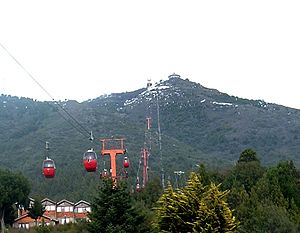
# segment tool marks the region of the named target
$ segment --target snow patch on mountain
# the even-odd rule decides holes
[[[228,103],[224,102],[222,103],[214,101],[211,103],[218,105],[228,106],[232,106],[233,104],[232,103]]]
[[[124,106],[127,106],[137,104],[142,102],[143,100],[150,101],[154,98],[156,98],[158,95],[163,97],[164,93],[163,91],[171,88],[171,86],[167,85],[162,85],[161,83],[157,83],[156,85],[152,87],[147,89],[139,94],[138,95],[138,96],[127,100],[124,102]],[[165,99],[169,96],[164,96],[164,100]]]

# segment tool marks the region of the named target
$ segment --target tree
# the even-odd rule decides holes
[[[43,216],[43,215],[45,211],[45,209],[42,204],[40,200],[41,199],[35,198],[34,201],[33,205],[29,208],[29,212],[28,213],[31,218],[35,220],[35,224],[37,227],[37,219]]]
[[[242,152],[238,161],[238,163],[245,162],[252,162],[254,161],[259,162],[259,160],[258,159],[255,151],[249,148],[247,149],[246,149]]]
[[[135,200],[139,202],[143,202],[146,207],[150,209],[155,205],[162,194],[163,192],[161,185],[161,181],[159,177],[155,177],[149,181],[144,189],[140,192],[136,192],[134,195]]]
[[[194,173],[192,173],[186,186],[180,190],[174,191],[170,184],[158,202],[159,205],[156,209],[157,217],[155,225],[159,232],[179,232],[183,233],[192,232],[236,232],[238,223],[228,206],[226,202],[226,197],[229,191],[219,191],[219,187],[212,183],[209,185],[203,186],[200,176]]]
[[[26,207],[26,205],[28,202],[28,196],[30,192],[30,188],[28,180],[21,174],[19,173],[14,173],[7,170],[0,170],[0,216],[1,222],[0,226],[3,233],[5,228],[5,223],[4,221],[6,213],[14,204],[17,204],[17,206],[22,206]]]
[[[34,233],[50,233],[51,231],[47,225],[45,223],[43,218],[42,223],[40,226],[36,227]]]
[[[227,178],[224,182],[224,184],[225,188],[230,189],[234,184],[236,188],[237,187],[239,186],[244,188],[247,193],[250,194],[251,190],[251,189],[256,183],[263,175],[265,170],[264,170],[256,156],[256,152],[251,149],[245,149],[241,154],[237,164],[236,165],[232,170]]]
[[[13,206],[11,206],[5,210],[5,214],[4,219],[5,224],[8,225],[13,226],[11,225],[15,222],[14,221],[17,217],[16,208]]]
[[[300,191],[300,172],[295,166],[293,162],[294,161],[283,161],[278,164],[276,168],[271,170],[270,173],[277,177],[279,183],[280,189],[283,195],[287,200],[289,203],[293,200],[299,209],[300,209],[300,199],[299,195]]]
[[[297,229],[297,225],[289,219],[289,215],[284,207],[277,206],[271,203],[266,204],[258,203],[253,205],[248,205],[246,208],[248,213],[248,217],[241,219],[242,224],[241,225],[239,231],[245,233],[250,233],[254,232],[261,233],[269,232],[286,233],[294,233],[299,232]]]
[[[201,164],[197,165],[198,169],[196,171],[196,173],[200,175],[202,184],[204,185],[208,185],[211,183],[221,183],[223,182],[225,178],[223,174],[222,175],[219,171],[211,170],[207,169],[204,164]]]
[[[92,210],[89,216],[91,222],[88,225],[88,231],[92,233],[114,233],[149,232],[146,230],[141,228],[144,218],[136,209],[133,204],[133,200],[127,188],[126,184],[119,181],[117,187],[113,187],[112,180],[108,179],[102,181],[97,194],[91,204],[91,208]]]
[[[281,162],[275,167],[269,168],[252,188],[248,196],[240,203],[235,207],[236,209],[237,216],[241,222],[240,232],[299,232],[298,228],[300,221],[300,210],[297,206],[298,195],[300,190],[299,187],[299,172],[290,160],[286,162]]]

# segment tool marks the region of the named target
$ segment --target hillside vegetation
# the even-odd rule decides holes
[[[101,148],[99,138],[124,137],[126,141],[127,154],[131,161],[131,166],[129,170],[129,183],[134,184],[139,164],[140,150],[144,143],[146,123],[145,119],[149,114],[152,118],[151,138],[152,142],[152,151],[149,163],[149,169],[150,177],[158,174],[161,168],[157,129],[157,109],[159,108],[162,137],[162,162],[166,175],[166,179],[174,180],[174,171],[182,170],[187,172],[195,169],[197,164],[203,163],[212,168],[222,168],[231,167],[238,159],[240,152],[247,148],[253,148],[264,166],[273,165],[282,160],[293,160],[296,166],[300,165],[299,153],[300,149],[300,114],[299,110],[265,102],[261,100],[249,100],[227,95],[216,90],[205,88],[199,84],[182,79],[177,76],[172,76],[168,80],[157,83],[150,88],[144,88],[131,92],[111,94],[80,103],[74,101],[56,102],[41,102],[30,99],[1,95],[0,100],[0,167],[23,172],[30,180],[33,194],[44,196],[57,200],[64,198],[74,201],[81,199],[89,199],[95,191],[95,180],[99,179],[99,173],[104,167],[108,168],[108,160],[104,166],[103,158],[99,157],[98,173],[86,173],[82,164],[82,154],[92,146],[99,154]],[[55,178],[46,180],[42,177],[41,170],[42,162],[45,156],[44,141],[50,141],[50,157],[56,161],[57,171]],[[88,140],[88,135],[85,131],[93,131],[95,139],[92,143]]]

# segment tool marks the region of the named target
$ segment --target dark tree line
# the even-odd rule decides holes
[[[300,172],[292,161],[282,161],[275,166],[266,168],[262,166],[255,151],[250,148],[242,152],[238,161],[229,171],[215,171],[207,169],[204,165],[200,165],[197,171],[191,174],[185,185],[179,189],[169,184],[168,188],[163,191],[159,179],[152,179],[142,192],[134,193],[131,188],[124,182],[119,182],[115,188],[111,180],[101,180],[92,200],[92,211],[89,215],[90,221],[54,227],[40,226],[36,228],[36,232],[97,232],[119,233],[142,232],[239,232],[243,233],[262,232],[284,232],[295,233],[300,231]],[[27,180],[21,174],[0,170],[0,211],[2,232],[4,228],[3,222],[9,223],[9,213],[14,211],[15,203],[26,206],[30,189]],[[35,220],[44,212],[38,201],[29,210]]]
[[[241,153],[240,157],[237,163],[231,170],[224,174],[218,173],[219,175],[209,172],[204,169],[201,172],[209,182],[213,182],[217,179],[222,183],[221,188],[224,190],[230,190],[227,201],[231,209],[235,210],[234,214],[240,222],[238,232],[300,232],[300,199],[299,195],[300,191],[300,172],[296,167],[292,161],[283,161],[272,167],[266,168],[261,165],[255,151],[248,149]]]
[[[15,209],[22,206],[26,208],[28,204],[28,196],[30,192],[30,188],[28,180],[20,173],[14,173],[10,171],[6,170],[0,170],[0,213],[1,225],[0,223],[1,232],[3,233],[5,229],[5,222],[12,223],[14,215]]]

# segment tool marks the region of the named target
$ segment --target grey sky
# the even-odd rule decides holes
[[[299,81],[300,75],[300,1],[194,1],[161,0],[145,1],[107,1],[95,0],[75,1],[11,0],[0,2],[0,41],[47,90],[56,99],[75,99],[79,101],[97,97],[106,93],[130,91],[143,87],[150,77],[154,82],[165,78],[174,72],[204,86],[244,98],[259,99],[300,109]],[[49,100],[49,98],[7,54],[0,46],[0,93],[23,96],[41,100]]]

